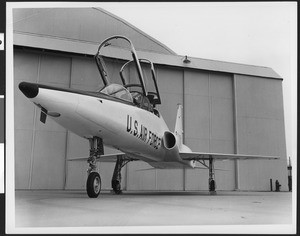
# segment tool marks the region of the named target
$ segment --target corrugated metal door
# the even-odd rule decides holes
[[[16,153],[15,157],[16,167],[16,189],[63,189],[65,177],[65,161],[66,139],[66,130],[48,118],[46,124],[42,124],[39,120],[40,112],[35,106],[24,97],[18,89],[18,85],[20,81],[37,82],[57,86],[68,87],[70,79],[71,58],[67,57],[62,57],[48,54],[26,53],[16,50],[15,55],[14,71],[15,75],[15,106],[16,110],[15,121],[16,126],[15,131],[15,144]]]

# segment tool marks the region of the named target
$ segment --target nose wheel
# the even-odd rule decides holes
[[[91,172],[88,177],[86,185],[86,189],[87,193],[90,198],[97,198],[100,193],[101,189],[101,178],[99,174],[100,173],[95,172]]]
[[[101,179],[100,175],[97,171],[97,169],[96,160],[101,157],[100,156],[104,154],[103,143],[102,139],[98,137],[94,137],[90,139],[89,138],[90,148],[90,155],[87,161],[89,165],[89,167],[87,171],[88,172],[88,176],[86,184],[86,189],[87,193],[90,198],[97,198],[100,193],[101,189]]]

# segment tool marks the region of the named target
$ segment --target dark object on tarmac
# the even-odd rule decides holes
[[[276,180],[275,183],[275,189],[276,187],[275,191],[277,192],[281,191],[280,190],[281,185],[280,185],[278,180]]]
[[[288,176],[288,185],[289,191],[292,191],[292,176]]]
[[[273,189],[272,178],[271,180],[270,178],[270,190],[272,193]]]
[[[288,170],[288,185],[289,191],[292,191],[292,169],[291,160],[289,156],[289,163],[287,168]]]

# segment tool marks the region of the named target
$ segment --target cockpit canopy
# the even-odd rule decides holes
[[[130,92],[125,88],[121,85],[117,84],[111,84],[105,87],[101,90],[99,91],[101,92],[109,95],[126,101],[133,102],[133,98]]]
[[[153,63],[146,59],[138,59],[135,49],[131,41],[127,38],[123,36],[114,36],[105,40],[101,43],[95,56],[95,58],[104,86],[103,88],[99,90],[101,92],[122,100],[133,103],[134,105],[152,112],[157,104],[161,104],[161,102],[156,79],[156,75]],[[105,61],[112,61],[111,54],[118,56],[122,54],[122,58],[132,58],[128,60],[119,59],[115,62],[110,64],[109,70],[107,69]],[[119,73],[115,73],[116,64],[120,66]]]

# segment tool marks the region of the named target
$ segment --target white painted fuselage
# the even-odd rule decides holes
[[[177,145],[171,149],[167,148],[163,145],[165,132],[170,132],[162,116],[153,113],[128,103],[121,102],[103,95],[103,97],[97,97],[90,95],[77,93],[71,91],[39,87],[37,96],[30,98],[31,101],[47,109],[49,115],[59,113],[59,117],[51,116],[57,123],[83,138],[91,138],[95,136],[102,138],[104,144],[119,150],[131,157],[142,160],[157,168],[172,168],[193,167],[192,161],[181,160]]]

